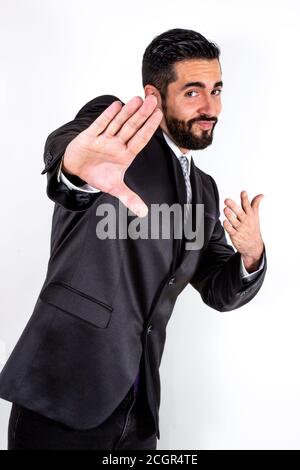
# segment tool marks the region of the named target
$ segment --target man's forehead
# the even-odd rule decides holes
[[[221,80],[221,70],[220,65],[218,59],[213,59],[209,60],[205,59],[194,59],[190,60],[186,60],[175,63],[174,65],[177,75],[177,79],[176,84],[180,86],[187,82],[193,82],[200,81],[207,82],[207,84],[213,86],[215,82]]]

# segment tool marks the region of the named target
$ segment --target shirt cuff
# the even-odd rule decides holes
[[[57,177],[58,182],[62,182],[71,190],[76,190],[84,192],[93,193],[101,192],[102,191],[96,188],[95,188],[87,183],[83,185],[79,186],[74,185],[65,175],[61,170],[63,159],[62,157],[58,170]]]
[[[241,276],[244,281],[250,281],[254,279],[263,268],[264,266],[265,260],[265,256],[263,252],[263,257],[258,269],[252,273],[248,273],[248,272],[245,267],[244,264],[242,257],[241,256],[240,272]]]

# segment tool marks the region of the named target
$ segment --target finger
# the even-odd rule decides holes
[[[249,213],[251,209],[251,205],[249,200],[248,195],[246,191],[242,191],[241,194],[241,203],[243,210],[247,213]]]
[[[147,215],[148,211],[148,207],[137,194],[130,189],[123,181],[118,188],[114,191],[113,195],[117,197],[121,202],[135,214],[139,217],[143,217]]]
[[[129,141],[127,144],[127,148],[133,157],[134,158],[146,145],[149,141],[152,136],[159,125],[162,119],[163,113],[158,107],[152,114],[141,128],[135,134]]]
[[[120,130],[123,125],[143,104],[143,100],[140,96],[136,96],[133,98],[124,105],[120,111],[114,118],[110,123],[105,131],[105,133],[108,137],[112,137],[116,135],[116,133]]]
[[[241,224],[234,214],[233,213],[227,206],[224,210],[225,215],[232,226],[237,230]]]
[[[256,195],[253,199],[251,203],[252,210],[253,209],[258,210],[259,206],[259,205],[261,201],[264,197],[264,195],[262,194],[258,194],[260,195]]]
[[[238,219],[242,222],[245,219],[246,215],[243,209],[237,204],[232,200],[230,198],[226,198],[224,202],[236,215]]]
[[[92,137],[96,137],[105,130],[108,125],[117,114],[119,113],[122,108],[122,104],[119,100],[115,101],[102,112],[92,123],[85,131],[88,136]]]
[[[157,107],[157,98],[152,95],[148,95],[145,100],[142,106],[124,123],[120,130],[116,135],[121,139],[122,143],[126,144],[136,133],[142,126],[149,117]]]
[[[223,226],[226,231],[227,231],[230,236],[235,235],[237,231],[235,230],[227,220],[224,220],[223,222]]]

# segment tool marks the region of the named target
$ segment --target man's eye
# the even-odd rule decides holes
[[[189,94],[194,93],[198,93],[194,90],[190,91],[189,91],[184,95],[187,96],[187,95],[191,97],[191,95]],[[212,93],[219,92],[217,95],[218,97],[221,93],[222,91],[221,89],[217,89],[212,91],[214,92]]]
[[[185,94],[188,95],[191,93],[195,93],[197,92],[193,90],[188,92]]]

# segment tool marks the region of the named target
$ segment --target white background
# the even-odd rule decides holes
[[[213,145],[193,156],[197,166],[215,178],[219,188],[221,219],[224,220],[224,198],[230,197],[240,204],[240,192],[246,188],[251,199],[260,192],[266,196],[260,204],[261,228],[267,251],[268,269],[262,289],[250,303],[234,311],[221,313],[206,306],[197,292],[189,285],[179,297],[167,329],[167,340],[161,366],[162,397],[160,413],[161,435],[157,449],[300,449],[300,387],[299,364],[300,351],[299,284],[299,219],[298,210],[299,176],[299,9],[297,0],[274,1],[203,0],[135,2],[131,0],[106,2],[90,0],[0,0],[0,23],[1,197],[1,275],[0,360],[2,366],[16,343],[31,314],[45,276],[50,247],[51,218],[54,204],[46,197],[46,175],[42,176],[44,143],[49,133],[71,119],[86,102],[101,94],[113,94],[126,102],[135,95],[144,96],[141,78],[141,63],[143,52],[153,37],[168,29],[176,27],[196,30],[220,46],[224,86],[222,112],[215,130]],[[0,447],[5,450],[7,443],[7,425],[11,404],[0,399]]]

